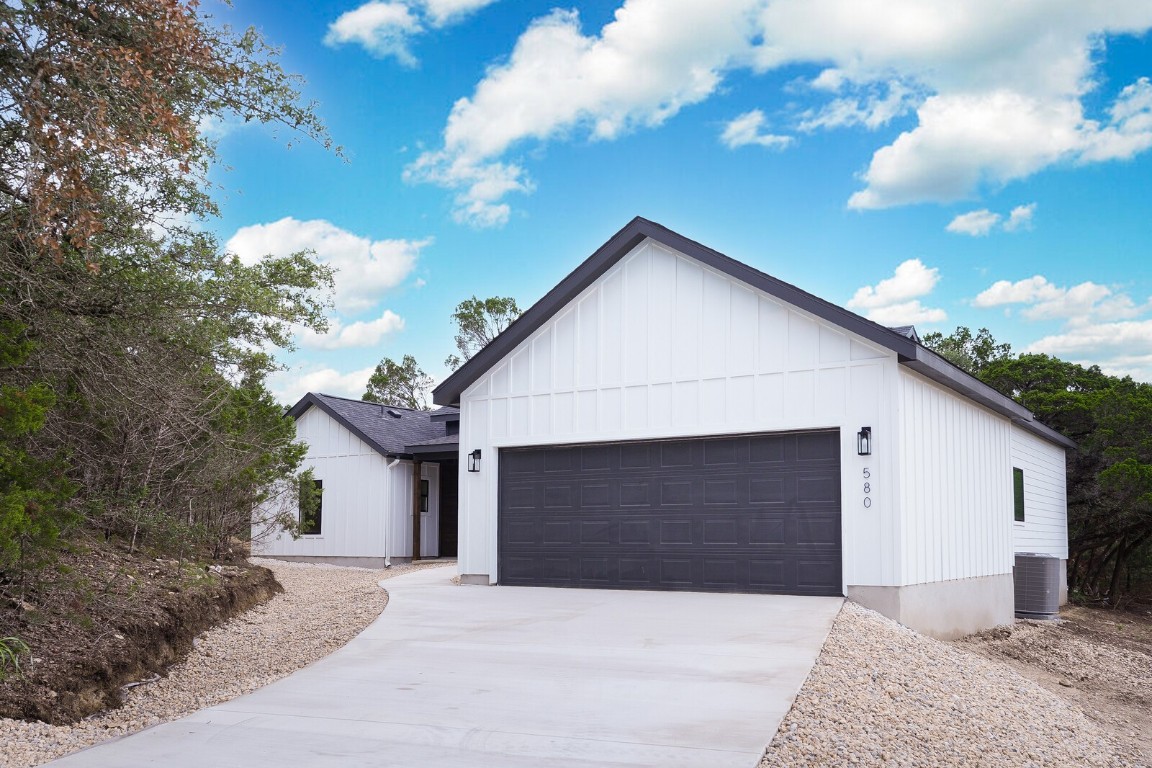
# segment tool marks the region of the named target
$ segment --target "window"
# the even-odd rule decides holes
[[[420,513],[426,513],[429,511],[429,481],[423,478],[420,482]]]
[[[322,532],[323,481],[319,479],[312,479],[314,494],[310,502],[306,502],[305,488],[301,486],[300,531],[301,535],[319,536]],[[315,504],[310,514],[305,511],[310,504]]]
[[[1024,474],[1023,470],[1019,468],[1013,468],[1014,502],[1014,520],[1022,523],[1025,519]]]

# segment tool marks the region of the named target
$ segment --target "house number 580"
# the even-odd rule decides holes
[[[871,507],[872,503],[870,496],[871,492],[871,475],[869,467],[865,467],[862,472],[864,480],[863,485],[863,493],[864,491],[863,505],[866,509]]]

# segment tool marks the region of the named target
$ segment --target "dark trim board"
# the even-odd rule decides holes
[[[842,595],[840,434],[837,430],[501,449],[499,466],[498,582],[505,585],[826,595]]]
[[[647,219],[636,217],[527,310],[503,332],[433,390],[433,400],[438,405],[458,405],[464,391],[644,240],[651,239],[800,309],[894,352],[901,364],[1012,420],[1016,424],[1048,441],[1073,449],[1076,443],[1037,421],[1027,409],[963,371],[903,333],[878,324],[740,262]]]

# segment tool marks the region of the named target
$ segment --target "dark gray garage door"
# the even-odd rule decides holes
[[[501,450],[499,501],[499,583],[510,585],[620,588],[828,595],[841,595],[841,550],[839,434],[833,431],[746,436],[727,438]]]

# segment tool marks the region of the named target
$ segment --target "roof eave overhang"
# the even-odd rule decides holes
[[[456,455],[459,451],[459,443],[442,443],[433,445],[412,445],[404,446],[409,456],[417,457],[429,454],[451,454]]]

